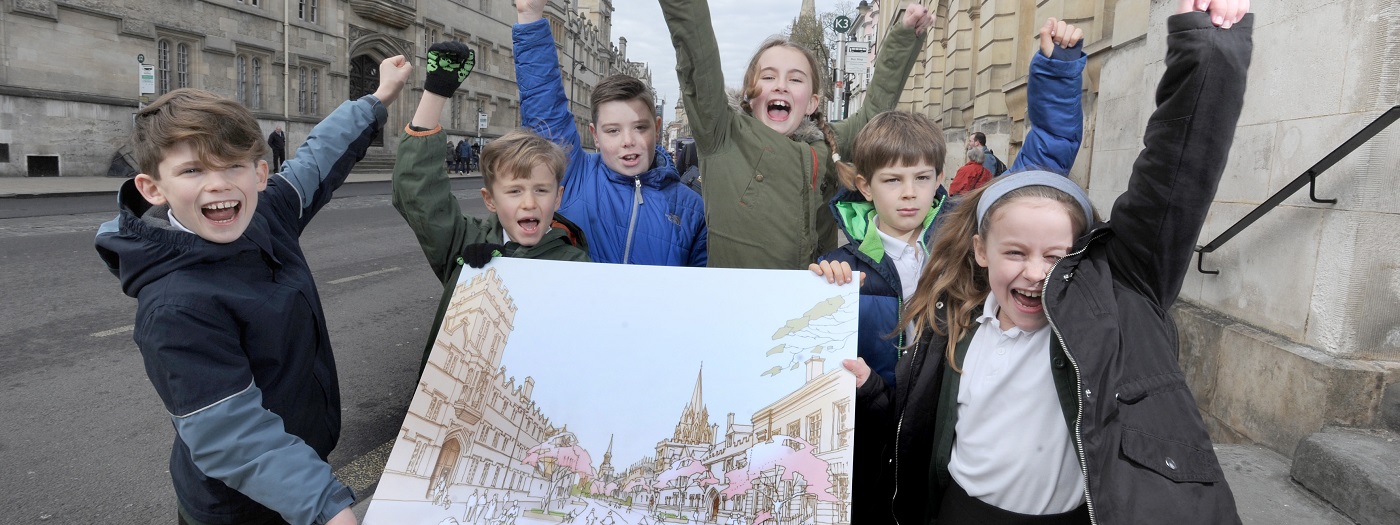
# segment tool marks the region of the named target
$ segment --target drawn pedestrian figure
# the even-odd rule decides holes
[[[595,525],[598,518],[595,514],[594,509],[590,508],[588,515],[585,518],[585,523],[588,525]]]
[[[479,490],[474,490],[466,501],[466,508],[463,517],[463,521],[470,523],[474,522],[474,517],[482,501],[479,496]]]
[[[562,521],[562,523],[572,523],[575,518],[576,518],[577,514],[576,510],[571,509],[566,515]]]
[[[510,508],[506,512],[504,520],[504,524],[514,525],[520,513],[520,509],[516,500],[512,500]]]

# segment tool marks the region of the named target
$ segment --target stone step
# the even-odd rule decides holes
[[[1319,495],[1360,525],[1392,525],[1400,523],[1400,435],[1390,430],[1356,429],[1329,427],[1305,438],[1296,449],[1291,470],[1292,479]]]

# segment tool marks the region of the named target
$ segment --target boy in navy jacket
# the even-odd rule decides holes
[[[176,429],[170,464],[181,524],[280,523],[354,524],[352,491],[335,478],[326,459],[339,439],[341,410],[336,370],[321,304],[299,241],[300,234],[362,156],[388,116],[385,107],[398,97],[411,68],[402,56],[386,59],[380,66],[380,84],[375,94],[345,103],[314,128],[306,142],[276,176],[269,177],[265,145],[254,117],[237,103],[197,89],[177,89],[137,113],[133,143],[141,173],[121,186],[119,216],[101,226],[96,241],[98,253],[120,281],[124,293],[138,299],[134,336],[150,378]]]

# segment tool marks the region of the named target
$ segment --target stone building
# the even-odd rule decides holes
[[[1400,429],[1400,264],[1393,233],[1400,229],[1400,187],[1392,182],[1400,157],[1400,126],[1391,126],[1316,178],[1315,194],[1336,203],[1316,202],[1301,193],[1289,197],[1218,250],[1193,263],[1218,275],[1190,270],[1173,313],[1178,323],[1183,370],[1217,442],[1256,442],[1294,460],[1293,477],[1362,523],[1381,523],[1400,513],[1400,507],[1355,502],[1354,494],[1397,493],[1379,481],[1341,482],[1317,457],[1335,457],[1350,479],[1363,479],[1376,458],[1347,455],[1342,442],[1363,442],[1396,458],[1395,432]],[[985,132],[990,148],[1010,162],[1026,132],[1026,72],[1045,18],[1053,16],[1083,27],[1088,64],[1084,73],[1085,137],[1071,178],[1086,186],[1100,212],[1107,214],[1126,185],[1154,104],[1153,92],[1165,66],[1166,22],[1177,3],[1163,0],[923,0],[937,18],[898,107],[923,113],[941,123],[949,146],[945,173],[964,162],[960,153],[971,131]],[[1400,108],[1400,12],[1390,0],[1351,0],[1314,3],[1256,1],[1253,57],[1245,104],[1227,169],[1198,244],[1205,245],[1293,181],[1306,181],[1309,169],[1382,114]],[[903,14],[898,2],[870,0],[875,44]],[[1400,468],[1391,464],[1374,472],[1393,480]]]
[[[424,55],[430,43],[452,39],[464,41],[478,52],[476,69],[451,102],[442,123],[450,139],[489,140],[519,125],[519,102],[514,77],[511,31],[516,15],[510,0],[9,0],[0,5],[0,164],[0,176],[93,176],[106,174],[115,153],[128,139],[133,111],[163,93],[181,87],[203,88],[243,102],[257,117],[266,135],[277,125],[284,125],[291,155],[312,127],[344,100],[370,93],[377,87],[378,62],[400,53],[410,58],[416,70],[399,101],[392,106],[384,134],[370,151],[368,161],[388,159],[420,96]],[[611,44],[612,0],[554,0],[545,11],[554,29],[566,86],[587,147],[592,147],[586,128],[591,113],[588,102],[591,87],[609,73],[630,72],[651,81],[646,65],[627,60],[624,45]],[[154,68],[154,93],[141,95],[138,57]]]

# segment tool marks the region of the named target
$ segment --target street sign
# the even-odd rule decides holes
[[[488,126],[488,116],[486,112],[478,112],[478,130],[485,130]]]
[[[139,80],[139,91],[142,95],[155,93],[156,89],[155,65],[140,64],[138,76]]]
[[[838,33],[846,33],[851,28],[852,22],[850,18],[846,16],[837,16],[833,21],[833,29]]]
[[[850,72],[864,71],[867,66],[870,47],[869,42],[847,42],[845,54],[845,71]]]
[[[144,63],[144,54],[139,54],[138,53],[137,58],[138,63]]]

